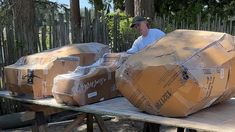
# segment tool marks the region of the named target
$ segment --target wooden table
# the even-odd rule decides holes
[[[170,126],[173,126],[181,128],[187,128],[197,130],[209,131],[230,132],[235,132],[235,98],[218,105],[209,108],[196,113],[189,116],[185,118],[172,118],[152,115],[144,113],[132,105],[128,100],[123,97],[120,97],[105,101],[93,104],[80,107],[72,106],[68,106],[61,104],[56,103],[55,98],[49,98],[37,100],[22,98],[24,97],[14,97],[10,96],[8,91],[0,91],[0,97],[16,100],[22,102],[51,107],[60,108],[65,110],[69,110],[81,112],[91,114],[96,118],[99,125],[102,131],[107,131],[107,129],[102,126],[104,122],[100,121],[100,117],[96,115],[111,115],[133,120],[141,121]],[[85,117],[90,118],[89,116],[81,115],[82,116],[75,120],[75,123],[70,125],[71,128]],[[93,124],[88,122],[88,126]],[[72,129],[67,129],[70,130]]]

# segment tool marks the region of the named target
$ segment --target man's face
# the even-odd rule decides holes
[[[144,21],[141,22],[137,24],[135,24],[134,28],[135,26],[135,28],[141,35],[146,36],[148,32],[148,30],[147,23]]]

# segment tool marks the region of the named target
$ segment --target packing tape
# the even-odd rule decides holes
[[[112,70],[107,67],[106,69],[107,71],[107,75],[109,76],[107,76],[109,81],[110,80],[112,79]]]
[[[43,73],[44,75],[48,75],[48,69],[46,67],[44,70],[43,68]]]
[[[224,77],[224,68],[221,68],[220,71],[220,79],[223,79]]]
[[[22,80],[22,76],[20,71],[18,69],[17,76],[17,84],[19,87],[21,83],[20,83]]]
[[[173,96],[177,99],[178,99],[179,103],[180,102],[189,109],[193,106],[194,106],[194,103],[184,98],[179,92],[175,92]]]
[[[214,97],[216,98],[211,99],[209,102],[204,105],[203,109],[208,107],[212,105],[219,97]]]
[[[47,82],[46,81],[42,81],[42,91],[41,91],[43,96],[46,95],[47,95]]]
[[[74,84],[72,88],[71,87],[72,95],[75,95],[81,93],[82,90],[78,87],[79,85],[79,80],[76,80],[75,79]]]

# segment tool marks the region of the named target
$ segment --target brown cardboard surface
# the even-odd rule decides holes
[[[117,86],[121,93],[133,104],[143,110],[153,114],[176,117],[186,116],[207,107],[230,98],[234,94],[235,88],[235,83],[231,80],[235,80],[235,74],[233,70],[235,67],[235,54],[233,37],[228,34],[215,32],[188,30],[177,30],[168,34],[160,40],[149,46],[142,51],[134,55],[130,56],[128,60],[118,70],[116,76]]]
[[[54,97],[58,103],[62,103],[70,105],[78,105],[80,106],[97,102],[105,100],[116,97],[120,95],[115,85],[115,71],[127,58],[127,56],[121,53],[108,53],[110,54],[105,54],[103,58],[102,58],[92,65],[83,67],[78,67],[74,72],[67,74],[62,74],[55,77],[52,92]]]
[[[83,44],[78,44],[70,45],[45,51],[44,52],[31,55],[20,58],[16,63],[12,65],[6,66],[4,70],[6,77],[6,82],[8,89],[14,92],[27,94],[25,93],[33,94],[33,98],[41,98],[49,96],[52,96],[52,86],[54,77],[58,75],[74,71],[78,65],[84,66],[89,65],[93,63],[98,59],[105,53],[109,51],[107,46],[102,44],[96,43],[87,43]],[[33,72],[32,83],[29,83],[29,78],[28,76],[30,72]]]

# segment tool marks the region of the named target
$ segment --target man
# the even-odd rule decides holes
[[[128,54],[133,54],[138,52],[143,49],[148,45],[153,44],[153,42],[154,42],[158,40],[164,36],[165,36],[165,33],[162,31],[158,29],[149,29],[149,27],[148,23],[144,17],[140,16],[136,16],[135,18],[134,16],[131,26],[131,28],[135,27],[140,34],[141,34],[134,42],[131,48],[128,50],[127,51]]]

